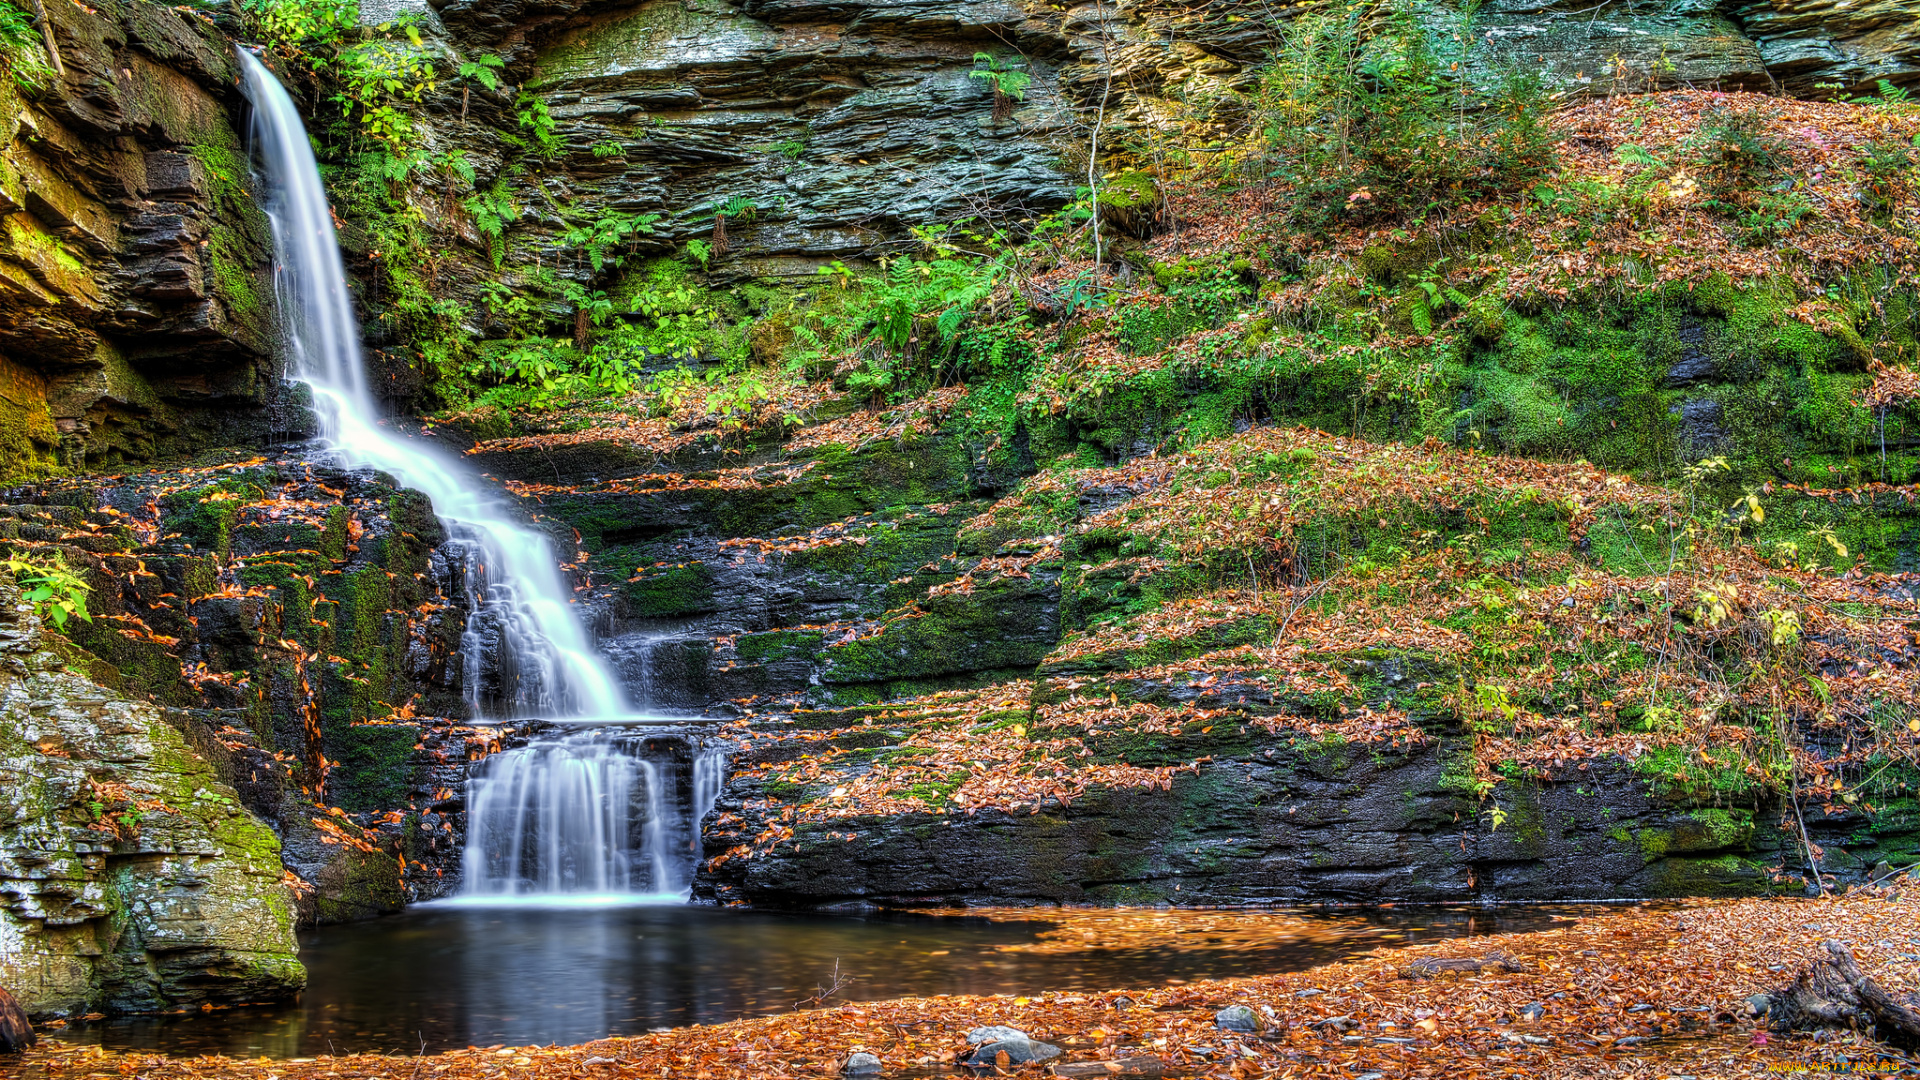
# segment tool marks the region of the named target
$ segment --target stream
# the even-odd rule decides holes
[[[422,905],[392,918],[322,928],[303,936],[301,955],[311,974],[307,990],[294,1003],[75,1024],[54,1034],[62,1040],[185,1056],[202,1054],[286,1058],[358,1051],[410,1055],[472,1046],[566,1044],[791,1011],[832,984],[836,968],[848,982],[833,1002],[947,994],[1021,994],[1139,988],[1315,967],[1381,948],[1459,937],[1526,932],[1623,908],[1604,905],[1229,910],[1109,909],[996,910],[989,915],[924,913],[786,914],[679,905],[573,906],[558,898],[550,903],[494,906],[471,901]]]

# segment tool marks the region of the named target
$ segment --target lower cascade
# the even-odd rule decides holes
[[[528,716],[572,719],[576,726],[478,764],[471,779],[462,894],[474,898],[623,895],[685,896],[698,846],[698,824],[718,793],[725,758],[717,751],[698,751],[683,763],[653,748],[666,742],[613,725],[632,718],[627,696],[582,623],[551,543],[451,454],[381,425],[381,409],[371,390],[331,213],[304,124],[286,90],[261,60],[242,49],[239,56],[267,193],[282,318],[297,377],[311,388],[328,451],[353,466],[383,470],[427,495],[453,538],[446,551],[464,579],[469,619],[461,643],[465,695],[477,721]]]
[[[479,765],[469,782],[467,844],[464,854],[462,896],[475,899],[538,896],[584,898],[643,895],[676,899],[685,897],[698,851],[698,827],[716,798],[726,756],[721,749],[622,728],[593,728],[539,741],[491,756]]]

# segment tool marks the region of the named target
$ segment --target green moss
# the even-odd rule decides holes
[[[379,811],[407,805],[412,782],[414,751],[422,733],[414,724],[328,724],[324,737],[324,754],[336,763],[326,778],[329,802],[351,811]]]
[[[237,473],[226,476],[212,484],[164,494],[160,499],[162,530],[167,533],[177,533],[184,541],[224,562],[230,555],[232,532],[241,505],[264,495],[264,490],[247,475]]]
[[[1768,868],[1759,861],[1730,854],[1710,858],[1690,857],[1673,857],[1662,860],[1653,868],[1656,895],[1674,897],[1748,896],[1766,895],[1787,890],[1785,883],[1775,883]]]
[[[743,660],[758,663],[769,663],[810,656],[821,648],[825,637],[820,631],[791,631],[781,630],[739,635],[735,644],[736,654]]]
[[[8,482],[44,477],[59,472],[57,452],[59,437],[47,401],[47,389],[44,379],[37,373],[0,358],[0,481]]]
[[[1668,847],[1668,851],[1706,851],[1745,846],[1751,840],[1755,827],[1752,811],[1744,809],[1703,808],[1691,811],[1685,821],[1675,827]]]

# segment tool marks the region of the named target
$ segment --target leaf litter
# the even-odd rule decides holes
[[[852,1053],[878,1056],[887,1076],[969,1075],[953,1063],[966,1052],[965,1033],[979,1026],[1003,1023],[1064,1048],[1064,1064],[1156,1057],[1172,1076],[1233,1080],[1364,1076],[1386,1078],[1721,1078],[1798,1071],[1910,1074],[1920,1063],[1856,1032],[1809,1034],[1771,1032],[1748,1009],[1748,999],[1789,982],[1830,939],[1849,944],[1866,972],[1897,995],[1920,988],[1920,882],[1898,889],[1859,889],[1842,898],[1713,900],[1637,906],[1540,931],[1501,937],[1500,962],[1426,978],[1407,978],[1416,961],[1484,953],[1486,938],[1413,945],[1301,972],[1150,988],[1024,995],[938,996],[826,1005],[781,1015],[564,1046],[474,1047],[432,1056],[359,1054],[302,1059],[169,1058],[44,1040],[13,1068],[21,1080],[179,1080],[512,1080],[569,1076],[607,1080],[782,1080],[835,1075]],[[1064,921],[1075,932],[1090,924],[1136,944],[1183,937],[1189,921],[1256,937],[1253,912],[1145,913],[1121,910]],[[1238,1004],[1261,1018],[1258,1034],[1218,1030],[1214,1014]],[[1046,1075],[1044,1065],[990,1070],[987,1074]]]

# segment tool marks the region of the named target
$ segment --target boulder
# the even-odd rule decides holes
[[[976,1067],[993,1067],[1003,1065],[1021,1065],[1049,1060],[1060,1055],[1063,1051],[1057,1046],[1024,1038],[1008,1039],[981,1044],[967,1059],[967,1064]],[[1005,1061],[1000,1060],[1004,1053]]]

